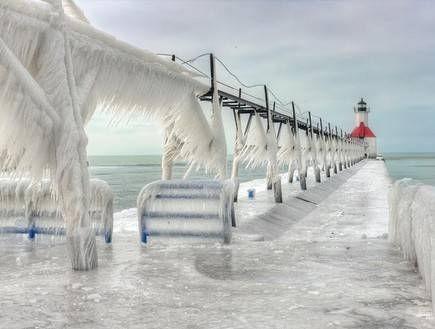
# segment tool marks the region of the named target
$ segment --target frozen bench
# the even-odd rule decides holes
[[[0,233],[23,234],[27,234],[30,239],[34,239],[36,234],[62,235],[66,234],[65,223],[59,205],[59,201],[54,194],[50,180],[44,180],[40,183],[36,184],[30,184],[30,180],[26,179],[18,179],[0,178]],[[95,179],[90,179],[90,219],[97,236],[103,236],[106,243],[111,243],[113,228],[113,194],[111,189],[107,183],[101,180]]]
[[[197,181],[175,180],[173,181],[156,181],[145,186],[140,193],[137,200],[138,218],[141,243],[146,244],[150,237],[158,237],[174,242],[174,240],[181,242],[220,242],[229,243],[231,239],[231,212],[233,208],[233,186],[231,181]]]

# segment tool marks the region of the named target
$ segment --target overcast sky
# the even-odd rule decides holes
[[[94,26],[138,47],[157,53],[175,54],[186,60],[211,51],[246,85],[266,84],[282,102],[294,101],[303,111],[308,111],[349,132],[355,127],[354,105],[363,97],[370,108],[369,125],[378,138],[378,152],[435,151],[435,1],[348,1],[293,1],[265,0],[261,1],[239,0],[224,1],[148,0],[125,1],[121,0],[75,0]],[[111,117],[96,115],[87,128],[89,139],[88,153],[92,155],[113,154],[161,154],[161,135],[157,135],[154,123],[138,118],[120,123],[117,127],[107,127]],[[233,138],[233,122],[229,112],[225,115],[229,144]],[[230,78],[223,67],[217,66],[218,78],[236,85],[236,81]],[[207,70],[207,58],[203,57],[194,63]],[[253,88],[251,93],[262,93],[262,88]]]

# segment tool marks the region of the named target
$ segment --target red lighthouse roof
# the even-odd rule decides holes
[[[376,137],[369,127],[365,126],[364,122],[360,122],[360,125],[353,130],[351,134],[351,137],[356,138],[372,137]]]

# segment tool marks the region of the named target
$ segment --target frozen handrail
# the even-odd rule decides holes
[[[175,180],[171,181],[156,181],[145,186],[139,194],[137,201],[139,232],[142,245],[148,243],[149,237],[163,237],[171,239],[181,238],[185,241],[203,242],[208,241],[229,243],[231,239],[231,222],[233,207],[233,183],[229,180],[223,182],[217,181],[198,181]]]
[[[14,179],[4,178],[0,180],[0,233],[27,234],[32,239],[38,234],[65,235],[65,223],[60,208],[59,201],[52,188],[51,180],[44,180],[38,184],[31,184],[30,180],[24,178],[20,179]],[[113,193],[109,185],[104,181],[96,179],[90,179],[91,196],[90,205],[90,219],[97,235],[103,236],[106,243],[111,243],[113,228]]]

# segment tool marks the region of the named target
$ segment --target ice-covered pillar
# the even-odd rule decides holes
[[[293,101],[292,103],[292,107],[294,126],[295,147],[295,151],[297,152],[295,156],[298,162],[298,171],[299,177],[300,187],[302,190],[306,190],[306,165],[303,164],[302,147],[299,133],[298,122],[296,115],[295,106]],[[305,167],[305,172],[304,170]]]
[[[337,174],[336,155],[337,148],[336,143],[336,139],[333,135],[331,129],[330,123],[328,123],[328,129],[330,148],[330,161],[331,167],[333,170],[334,174]]]
[[[293,183],[293,180],[294,174],[296,167],[295,162],[292,158],[288,166],[288,181],[289,183]]]
[[[328,164],[328,147],[326,138],[325,134],[323,130],[323,122],[321,118],[320,119],[320,120],[319,141],[321,145],[321,150],[323,151],[319,154],[321,154],[321,158],[325,172],[326,177],[330,177],[330,168]]]
[[[274,179],[275,179],[274,175],[279,175],[278,170],[278,165],[276,165],[276,169],[274,169],[270,161],[267,166],[267,189],[270,190],[275,188],[274,185]],[[280,128],[275,140],[274,144],[276,145],[276,153],[275,157],[277,160],[278,147],[280,135],[281,125]],[[272,135],[275,136],[275,127],[273,121],[269,124],[274,127],[270,134],[274,134]],[[274,174],[274,171],[276,171],[276,174]]]
[[[288,155],[289,159],[288,166],[288,182],[291,183],[293,182],[294,174],[299,157],[297,154],[297,147],[296,143],[297,143],[295,136],[295,129],[292,129],[292,128],[289,121],[287,121],[286,125],[288,132],[289,137],[288,144]]]
[[[331,154],[331,145],[329,135],[327,138],[325,135],[325,149],[326,163],[325,174],[328,179],[330,177],[331,161],[330,162]]]
[[[270,164],[270,163],[267,164],[266,173],[266,184],[267,190],[272,190],[273,186],[273,169]]]
[[[217,171],[217,179],[222,181],[227,179],[227,148],[224,127],[222,117],[221,99],[218,93],[218,86],[216,76],[216,72],[215,59],[213,54],[210,54],[211,85],[212,91],[212,113],[210,123],[210,127],[213,135],[213,139],[210,148],[210,155]]]
[[[278,172],[278,165],[277,156],[278,150],[277,139],[273,119],[271,111],[269,106],[268,99],[268,91],[266,85],[264,87],[265,93],[265,97],[267,113],[267,131],[266,135],[267,139],[268,167],[268,174],[267,172],[268,180],[268,186],[269,184],[269,178],[273,188],[274,194],[274,198],[276,203],[282,203],[282,198],[281,179]]]
[[[344,159],[344,169],[348,168],[349,166],[349,151],[346,136],[343,140]]]
[[[349,140],[350,139],[346,138],[345,143],[345,152],[347,168],[349,168],[351,166],[350,161],[350,147]]]
[[[39,66],[38,79],[47,96],[48,100],[61,117],[61,124],[55,128],[56,167],[55,180],[59,193],[66,225],[67,246],[73,270],[90,270],[98,267],[98,261],[95,234],[89,219],[89,208],[90,192],[86,150],[87,138],[84,128],[82,115],[77,96],[77,92],[73,75],[72,58],[68,37],[69,33],[63,11],[61,0],[49,0],[58,13],[50,22],[50,28],[46,30],[46,35],[40,46],[38,62]]]
[[[340,135],[337,135],[338,141],[337,143],[339,152],[338,154],[339,170],[340,171],[342,171],[344,166],[343,159],[343,141],[341,136],[340,138]],[[338,134],[338,132],[336,133]]]
[[[172,180],[173,174],[173,169],[174,161],[178,154],[179,153],[177,145],[177,139],[172,133],[172,126],[165,128],[164,135],[164,145],[161,165],[162,171],[162,180]]]
[[[342,154],[342,158],[343,168],[346,169],[347,169],[347,156],[346,141],[343,135],[343,131],[341,129],[341,136]]]
[[[242,152],[245,146],[246,142],[246,135],[249,129],[252,118],[252,113],[250,116],[247,125],[245,134],[243,133],[242,128],[240,114],[235,110],[234,115],[236,127],[236,140],[234,150],[234,154],[232,166],[232,170],[231,179],[234,185],[234,202],[237,202],[238,198],[238,193],[240,184],[239,177],[239,173],[240,165],[242,161]]]
[[[336,135],[333,139],[333,167],[334,174],[337,174],[338,172],[338,167],[337,163],[338,155],[338,138]]]
[[[310,142],[311,158],[313,165],[315,176],[315,181],[319,183],[321,182],[320,169],[318,164],[316,148],[316,144],[313,135],[313,129],[311,117],[311,113],[309,112],[308,111],[309,117],[309,122],[310,126],[308,136]]]
[[[238,194],[240,185],[239,174],[240,162],[241,164],[240,158],[238,154],[234,154],[234,156],[232,166],[232,172],[231,179],[234,185],[234,202],[237,202],[238,200]]]

